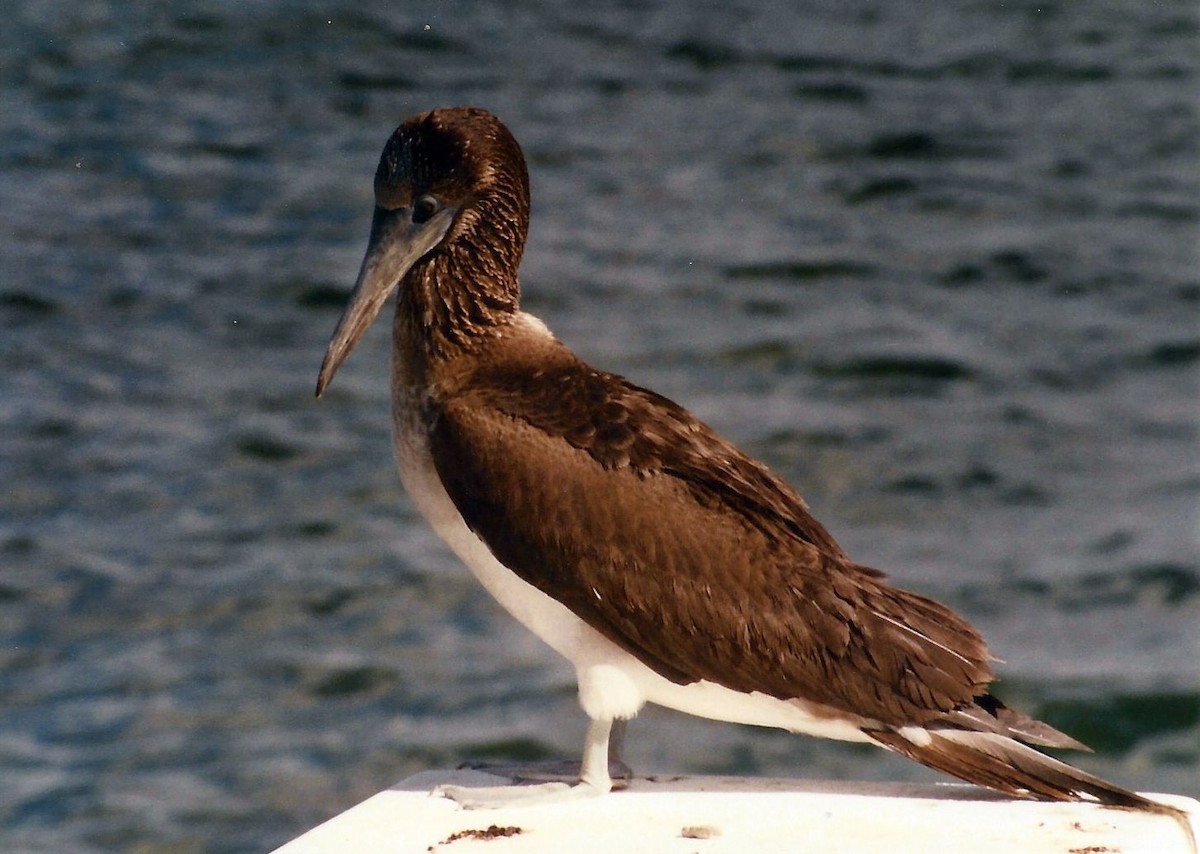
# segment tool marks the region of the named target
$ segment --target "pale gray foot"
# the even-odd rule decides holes
[[[513,779],[514,785],[483,787],[447,785],[437,787],[434,793],[455,801],[465,809],[483,809],[562,802],[605,794],[613,788],[612,775],[627,779],[631,773],[619,756],[626,726],[626,721],[605,721],[595,720],[590,723],[585,740],[582,764],[544,763],[532,767],[515,763],[510,766],[470,766]],[[524,781],[547,780],[548,775],[551,781],[532,784],[519,784]]]

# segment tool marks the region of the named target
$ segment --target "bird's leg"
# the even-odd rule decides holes
[[[583,756],[576,785],[570,785],[564,782],[549,782],[532,785],[509,785],[490,787],[477,787],[454,785],[444,785],[436,788],[435,793],[455,801],[465,809],[484,809],[560,802],[607,793],[613,788],[609,767],[610,757],[615,757],[621,768],[619,753],[625,727],[625,721],[617,722],[615,747],[610,738],[615,726],[612,719],[595,719],[590,722],[585,739]]]
[[[614,750],[619,753],[624,732],[624,721],[618,728],[618,738],[615,747],[610,737],[614,728],[614,720],[592,720],[589,725],[585,739],[580,771],[580,785],[590,786],[600,793],[605,793],[611,790],[612,784],[609,767],[609,762]]]
[[[628,719],[617,719],[612,722],[608,743],[608,754],[607,759],[610,776],[626,781],[633,777],[632,769],[623,761],[622,755],[628,723]]]

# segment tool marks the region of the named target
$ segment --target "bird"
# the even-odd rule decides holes
[[[979,632],[945,605],[890,584],[884,574],[849,557],[794,488],[672,400],[582,361],[536,317],[521,311],[518,270],[530,221],[529,177],[524,153],[512,133],[489,110],[450,106],[403,120],[385,144],[374,179],[374,209],[365,259],[318,371],[318,398],[391,296],[395,295],[391,371],[393,445],[401,480],[418,511],[502,607],[573,665],[588,726],[579,772],[574,782],[498,787],[477,797],[460,788],[442,792],[470,807],[545,798],[609,793],[625,725],[647,702],[703,717],[879,746],[954,777],[1021,799],[1094,802],[1118,807],[1171,812],[1167,807],[1048,755],[1038,748],[1088,749],[1070,736],[1007,706],[989,692],[994,658]]]

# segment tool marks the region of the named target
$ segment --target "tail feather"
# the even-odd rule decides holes
[[[867,734],[883,745],[916,761],[964,780],[998,790],[1014,796],[1069,801],[1091,798],[1108,805],[1144,808],[1155,803],[1143,797],[1037,751],[1010,738],[992,733],[951,730],[927,730],[929,740],[922,745],[898,732],[872,731]]]
[[[920,763],[968,782],[994,789],[1016,797],[1055,801],[1073,801],[1092,800],[1104,805],[1135,809],[1172,818],[1186,830],[1192,852],[1196,852],[1196,840],[1188,814],[1183,810],[1151,800],[1044,754],[1009,737],[989,732],[934,729],[905,734],[900,731],[864,731],[873,739],[882,745]]]
[[[946,715],[958,726],[968,730],[984,731],[1009,736],[1023,742],[1040,746],[1093,752],[1088,746],[1043,722],[1011,709],[991,695],[984,694],[976,697],[972,705],[959,708]]]

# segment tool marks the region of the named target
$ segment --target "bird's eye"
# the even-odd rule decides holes
[[[425,195],[418,198],[413,205],[412,221],[416,224],[420,224],[429,220],[440,209],[440,203],[437,198],[430,195]]]

